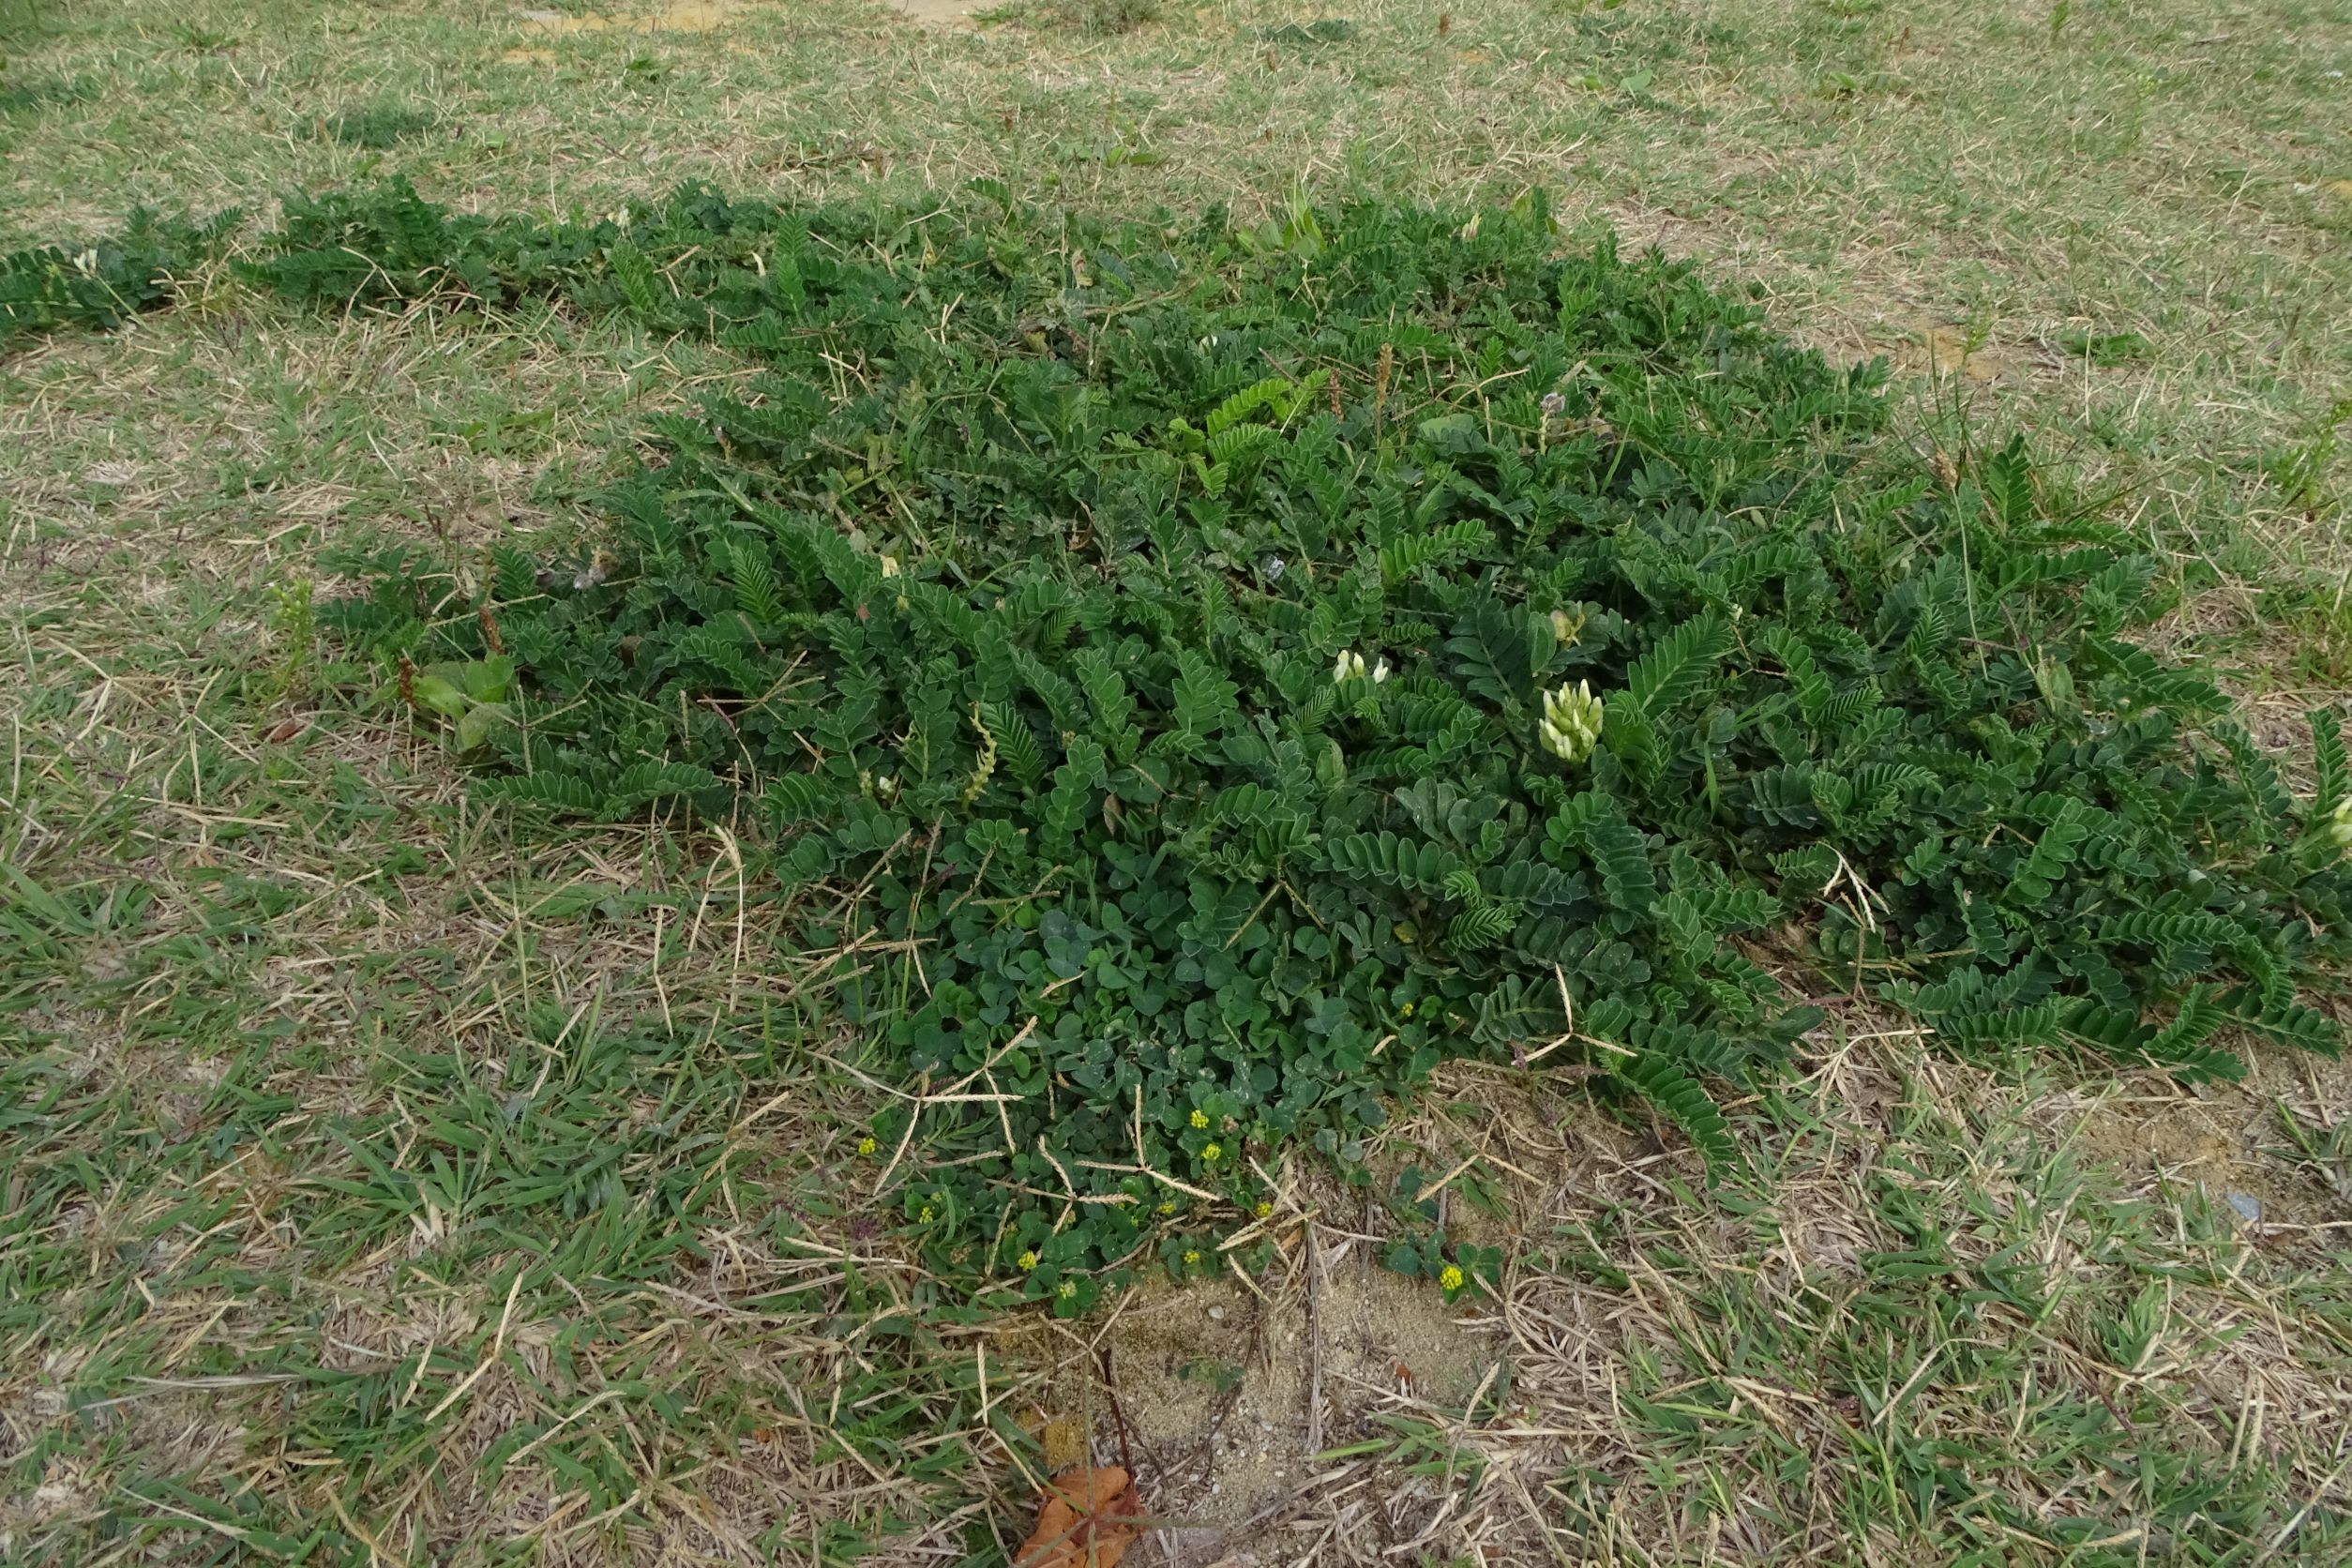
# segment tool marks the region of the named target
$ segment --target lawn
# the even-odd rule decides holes
[[[1956,1054],[1873,1002],[1838,1003],[1787,1076],[1729,1108],[1750,1169],[1712,1184],[1682,1136],[1567,1074],[1457,1061],[1379,1135],[1367,1189],[1304,1153],[1264,1171],[1263,1270],[1138,1289],[1074,1319],[976,1304],[921,1267],[867,1131],[909,1086],[831,1000],[840,954],[813,949],[732,835],[656,812],[634,827],[559,825],[483,807],[442,743],[320,627],[350,546],[391,540],[458,555],[509,538],[573,563],[652,417],[756,376],[746,357],[697,337],[550,306],[319,310],[273,298],[239,271],[288,193],[364,188],[391,173],[460,211],[608,214],[694,181],[778,202],[942,202],[986,179],[1034,204],[1177,224],[1220,204],[1241,222],[1367,196],[1468,207],[1546,190],[1566,247],[1662,245],[1839,362],[1888,357],[1898,411],[1888,457],[1926,472],[2013,432],[2159,561],[2176,603],[2154,640],[2233,692],[2294,791],[2313,787],[2302,714],[2352,693],[2344,421],[2352,402],[2352,21],[2328,6],[1880,3],[1368,5],[1330,12],[1081,0],[986,10],[712,2],[652,9],[0,0],[0,251],[111,234],[133,208],[247,215],[163,309],[106,336],[67,331],[0,345],[0,593],[8,756],[0,788],[0,1561],[1009,1561],[1048,1469],[1131,1446],[1156,1524],[1128,1561],[2329,1563],[2352,1558],[2352,1078],[2333,1060],[2249,1042],[2243,1081],[2200,1083],[2048,1053]],[[1498,1289],[1455,1300],[1378,1264],[1412,1210],[1505,1253]]]

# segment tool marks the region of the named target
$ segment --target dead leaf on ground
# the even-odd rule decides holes
[[[1967,333],[1958,327],[1937,326],[1929,328],[1923,336],[1928,365],[1937,374],[1958,374],[1970,381],[1987,382],[2023,371],[2027,368],[2015,356],[1999,348],[1989,345],[1970,346]]]
[[[2348,201],[2352,201],[2352,179],[2344,179],[2330,182],[2329,188],[2336,195]]]
[[[1139,1535],[1141,1515],[1128,1470],[1114,1466],[1085,1469],[1074,1467],[1055,1474],[1048,1484],[1035,1530],[1016,1554],[1016,1568],[1117,1568],[1127,1546]]]

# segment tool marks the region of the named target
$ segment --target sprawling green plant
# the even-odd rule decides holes
[[[765,368],[654,428],[661,451],[615,491],[611,563],[550,564],[502,546],[477,584],[400,552],[372,558],[373,592],[321,611],[344,639],[398,657],[418,712],[447,717],[504,803],[612,819],[668,802],[748,822],[757,874],[809,890],[807,918],[842,944],[841,1005],[899,1050],[917,1100],[882,1119],[872,1141],[935,1259],[1082,1307],[1102,1280],[1155,1254],[1179,1273],[1216,1262],[1203,1234],[1258,1202],[1264,1148],[1300,1137],[1339,1158],[1449,1052],[1588,1063],[1674,1120],[1715,1163],[1739,1157],[1704,1083],[1753,1083],[1817,1019],[1758,959],[1801,954],[1822,988],[1879,994],[1962,1049],[2050,1047],[2225,1075],[2224,1026],[2331,1050],[2334,1030],[2296,996],[2320,955],[2343,950],[2350,784],[2335,723],[2316,715],[2317,796],[2294,800],[2213,686],[2127,640],[2164,602],[2125,534],[2051,501],[2015,441],[1940,481],[1872,458],[1886,415],[1876,369],[1836,372],[1673,262],[1562,254],[1540,201],[1470,222],[1375,207],[1239,230],[1097,226],[967,208],[798,214],[689,193],[656,211],[568,228],[448,218],[399,192],[296,211],[286,254],[255,275],[294,292],[545,291],[719,338]]]
[[[165,219],[144,209],[135,212],[122,233],[87,245],[45,245],[0,254],[0,349],[22,335],[69,327],[109,330],[169,299],[173,279],[216,254],[240,217],[233,208],[204,221]]]

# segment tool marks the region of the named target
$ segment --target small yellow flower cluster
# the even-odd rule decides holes
[[[1564,684],[1557,690],[1544,693],[1544,716],[1539,722],[1539,738],[1545,748],[1564,761],[1575,764],[1589,757],[1602,731],[1604,717],[1603,701],[1592,694],[1588,682],[1579,681],[1574,689]]]
[[[1210,1124],[1210,1120],[1204,1111],[1197,1108],[1191,1112],[1189,1120],[1191,1126],[1197,1130],[1205,1130]]]
[[[1183,1260],[1186,1266],[1198,1266],[1201,1260],[1203,1255],[1197,1247],[1185,1251],[1183,1255]]]
[[[1270,1200],[1260,1200],[1255,1206],[1253,1212],[1256,1217],[1262,1219],[1270,1216],[1273,1212],[1273,1206]]]
[[[860,1138],[856,1146],[856,1153],[861,1156],[870,1156],[878,1151],[878,1141],[870,1135]]]
[[[1457,1265],[1448,1264],[1440,1274],[1440,1283],[1444,1289],[1450,1291],[1458,1290],[1464,1285],[1466,1277],[1462,1270]]]
[[[1040,1258],[1037,1252],[1033,1250],[1023,1251],[1017,1259],[1017,1266],[1024,1272],[1033,1272],[1040,1264]]]
[[[1214,1162],[1222,1157],[1224,1151],[1218,1142],[1210,1142],[1201,1149],[1201,1157],[1207,1161]]]
[[[1057,1293],[1062,1299],[1066,1300],[1074,1298],[1078,1292],[1078,1284],[1073,1280],[1065,1279],[1057,1286]]]

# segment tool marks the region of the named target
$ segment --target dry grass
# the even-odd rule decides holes
[[[2352,654],[2332,438],[2352,358],[2344,235],[2352,231],[2352,128],[2339,75],[2352,65],[2352,33],[2330,9],[2292,4],[1883,8],[1874,0],[1741,0],[1732,6],[1514,4],[1476,14],[1402,0],[1350,10],[1353,32],[1329,43],[1288,40],[1289,10],[1240,3],[1196,8],[1113,36],[1033,24],[917,26],[891,8],[844,4],[620,8],[620,25],[576,29],[596,9],[166,8],[133,3],[52,8],[49,32],[0,78],[0,132],[13,155],[0,179],[0,239],[101,231],[133,202],[203,210],[397,170],[460,202],[602,208],[686,178],[817,198],[874,188],[944,189],[983,175],[1085,206],[1130,211],[1222,201],[1253,217],[1296,188],[1461,200],[1546,185],[1573,225],[1609,223],[1756,280],[1796,331],[1835,352],[1952,367],[2064,443],[2091,477],[2133,494],[2151,543],[2299,632],[2299,661],[2341,683]],[[324,130],[377,110],[418,127],[381,147]]]
[[[2157,1079],[2086,1084],[2056,1063],[1960,1064],[1853,1017],[1817,1038],[1806,1079],[1742,1109],[1757,1179],[1709,1193],[1688,1156],[1611,1119],[1574,1082],[1455,1068],[1375,1163],[1442,1172],[1448,1226],[1509,1246],[1506,1288],[1453,1311],[1371,1260],[1411,1220],[1388,1193],[1288,1168],[1267,1277],[1134,1298],[1079,1326],[962,1315],[898,1256],[855,1143],[874,1096],[772,891],[740,882],[725,835],[667,827],[531,837],[470,810],[449,769],[308,629],[299,584],[330,592],[338,546],[576,532],[639,416],[735,369],[716,354],[551,317],[305,319],[249,297],[227,272],[188,280],[184,307],[106,340],[50,340],[0,361],[0,1560],[71,1561],[841,1561],[872,1538],[888,1562],[983,1560],[1014,1539],[1058,1415],[1115,1448],[1103,1345],[1160,1530],[1130,1561],[2343,1561],[2352,1087],[2335,1071],[2264,1056],[2249,1086],[2193,1095]],[[1273,7],[1205,6],[1111,38],[1031,25],[922,27],[858,5],[714,8],[709,29],[574,28],[477,8],[58,3],[0,68],[0,241],[108,229],[132,202],[201,209],[395,171],[480,205],[603,206],[682,178],[814,197],[994,176],[1089,207],[1271,206],[1294,188],[1457,198],[1549,185],[1573,225],[1608,221],[1757,281],[1783,322],[1834,351],[1909,355],[1923,429],[2026,420],[2179,568],[2182,645],[2229,665],[2265,713],[2343,690],[2352,655],[2333,405],[2351,371],[2344,19],[2293,4],[1908,9],[1747,0],[1717,7],[1365,6],[1342,41],[1282,41]],[[425,127],[369,148],[319,128],[371,104],[427,110]]]
[[[1455,1171],[1455,1224],[1511,1245],[1515,1261],[1500,1294],[1446,1310],[1368,1263],[1398,1226],[1383,1202],[1303,1176],[1286,1183],[1280,1260],[1261,1281],[1139,1292],[1091,1325],[1011,1330],[1029,1361],[1052,1366],[1048,1403],[1091,1416],[1098,1458],[1116,1457],[1116,1407],[1122,1408],[1167,1562],[1582,1561],[1879,1561],[1929,1550],[1928,1560],[2072,1561],[2170,1558],[2185,1515],[2227,1520],[2241,1560],[2332,1560],[2343,1545],[2334,1508],[2299,1520],[2254,1499],[2323,1499],[2341,1478],[2347,1416],[2341,1300],[2339,1179],[2280,1161],[2274,1106],[2327,1119],[2351,1086],[2339,1071],[2195,1095],[2150,1079],[2086,1096],[1926,1057],[1903,1034],[1824,1041],[1806,1079],[1759,1116],[1764,1176],[1749,1189],[1699,1196],[1689,1158],[1596,1119],[1576,1085],[1463,1065],[1448,1069],[1447,1095],[1387,1140],[1386,1156]],[[2263,1193],[2251,1222],[2224,1197]]]

